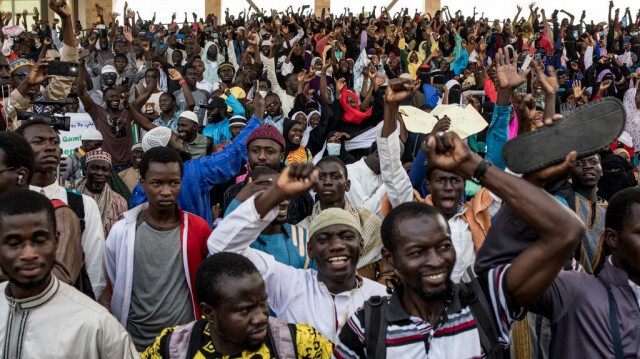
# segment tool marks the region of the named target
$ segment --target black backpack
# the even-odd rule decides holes
[[[78,217],[80,224],[81,231],[83,234],[86,226],[84,206],[82,194],[71,189],[67,189],[67,199],[68,205]],[[84,263],[80,273],[82,283],[83,293],[96,301],[95,293],[93,292],[91,282],[88,275],[86,268],[86,263]]]

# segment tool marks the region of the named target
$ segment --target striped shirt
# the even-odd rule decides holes
[[[480,358],[484,357],[475,320],[469,307],[461,305],[458,300],[452,300],[436,325],[407,314],[402,305],[401,292],[396,291],[388,300],[389,305],[387,315],[386,358]],[[499,331],[498,335],[500,344],[504,350],[508,348],[510,330],[515,321],[521,318],[525,311],[514,306],[505,287],[504,275],[509,264],[492,269],[478,278],[493,309],[495,319],[498,324]],[[342,328],[339,345],[334,349],[334,356],[339,359],[348,358],[367,358],[364,324],[364,310],[360,309],[350,317],[346,325]]]

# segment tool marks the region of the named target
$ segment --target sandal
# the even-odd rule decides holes
[[[502,151],[503,160],[507,168],[516,173],[527,173],[563,162],[570,151],[577,151],[579,158],[597,153],[613,143],[624,130],[626,119],[626,113],[621,101],[615,98],[607,97],[581,106],[565,115],[563,119],[556,121],[553,125],[544,127],[517,137],[507,142]]]

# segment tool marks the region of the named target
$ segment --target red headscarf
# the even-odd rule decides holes
[[[371,116],[372,108],[369,108],[367,111],[363,112],[359,110],[360,103],[357,95],[353,92],[347,90],[346,85],[342,90],[340,98],[340,103],[345,112],[342,121],[350,123],[359,124],[365,119]],[[356,108],[351,107],[348,101],[348,97],[352,97],[355,101],[356,105]]]

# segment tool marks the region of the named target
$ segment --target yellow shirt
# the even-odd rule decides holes
[[[194,355],[190,358],[197,359],[208,359],[212,358],[221,359],[254,359],[258,358],[267,359],[276,357],[272,347],[267,340],[257,350],[251,351],[246,350],[236,355],[223,355],[216,352],[211,340],[209,323],[208,322],[198,334],[195,330],[196,325],[191,335],[197,335],[198,338],[190,338],[190,344],[196,343],[194,346],[198,348]],[[296,344],[297,352],[299,357],[319,359],[329,359],[333,351],[334,344],[325,338],[312,327],[307,324],[295,324],[296,332],[294,340]],[[141,354],[142,359],[156,359],[169,358],[169,354],[165,352],[168,346],[166,342],[169,334],[174,331],[177,327],[164,329],[160,336],[157,337],[154,343]],[[191,344],[189,350],[192,351]]]

